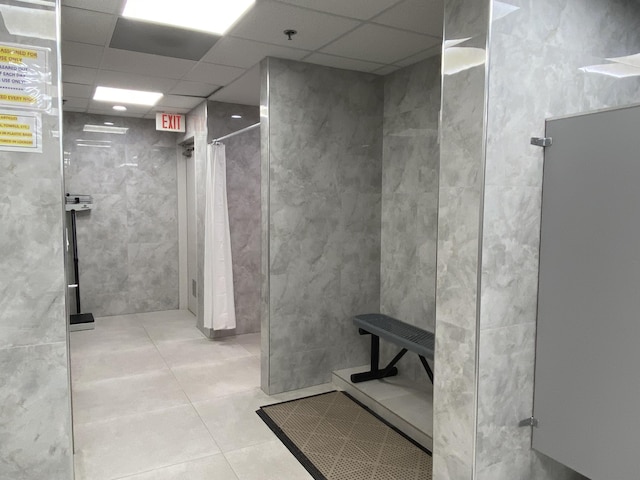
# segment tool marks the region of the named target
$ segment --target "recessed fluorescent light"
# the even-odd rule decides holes
[[[206,1],[198,0],[164,1],[152,0],[127,0],[121,16],[129,18],[150,22],[175,26],[187,29],[202,31],[219,35],[224,35],[230,27],[254,5],[255,0],[210,0]]]
[[[112,108],[117,111],[125,111],[128,109],[124,106],[118,105],[116,105],[112,107]]]
[[[122,127],[117,127],[101,125],[96,125],[86,124],[83,129],[84,132],[100,133],[117,134],[123,135],[127,133],[128,128]]]
[[[104,122],[104,125],[111,126],[115,125],[114,124],[113,122]]]
[[[119,103],[154,106],[159,99],[163,97],[163,93],[113,88],[109,87],[97,86],[93,99],[97,101],[103,101],[115,103]]]
[[[240,119],[243,117],[240,115],[231,115],[231,118],[236,119]]]
[[[111,145],[99,144],[88,144],[78,143],[77,146],[80,147],[100,148],[111,148]]]

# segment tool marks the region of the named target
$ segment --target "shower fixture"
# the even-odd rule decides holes
[[[292,41],[292,36],[296,35],[298,33],[297,30],[292,29],[288,29],[283,31],[283,33],[287,36],[289,41]]]

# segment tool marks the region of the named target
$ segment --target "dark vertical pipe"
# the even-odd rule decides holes
[[[79,270],[79,266],[77,245],[76,222],[76,211],[71,209],[72,238],[73,250],[74,272],[75,281],[76,287],[76,304],[77,314],[81,314],[80,293]]]

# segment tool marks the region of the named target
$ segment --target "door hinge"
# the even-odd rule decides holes
[[[538,419],[532,416],[532,417],[523,420],[519,422],[519,427],[536,427],[536,429],[539,425],[539,423]]]
[[[532,137],[531,140],[531,144],[535,146],[544,147],[548,147],[552,145],[552,137]]]

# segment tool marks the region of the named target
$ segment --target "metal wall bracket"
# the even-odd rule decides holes
[[[536,429],[539,425],[539,421],[534,416],[531,417],[523,420],[519,422],[519,427],[536,427]]]
[[[531,144],[535,146],[543,147],[548,147],[552,145],[552,138],[550,137],[532,137],[531,140]]]

